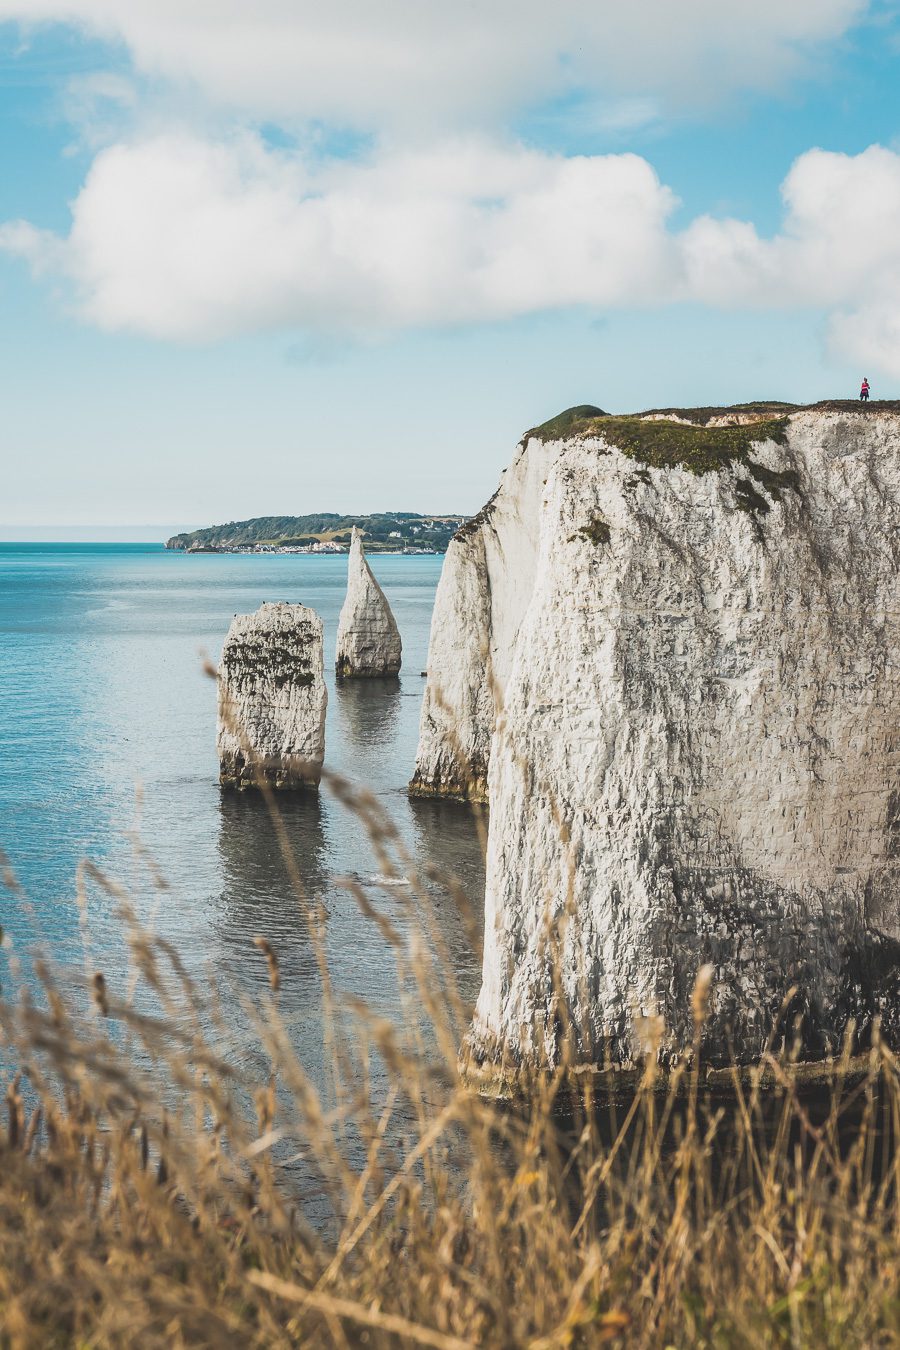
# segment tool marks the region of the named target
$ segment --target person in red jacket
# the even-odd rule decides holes
[[[862,383],[859,397],[860,401],[867,402],[869,399],[870,388],[868,379],[864,377]]]

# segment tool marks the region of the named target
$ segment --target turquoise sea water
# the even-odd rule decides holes
[[[216,660],[231,617],[269,600],[303,601],[324,617],[329,688],[326,765],[378,794],[415,857],[453,871],[480,905],[484,874],[473,818],[462,806],[408,800],[404,790],[413,768],[431,613],[442,557],[377,557],[372,564],[396,614],[405,647],[400,684],[349,682],[337,688],[330,672],[347,568],[344,557],[188,555],[151,545],[0,544],[0,841],[23,888],[24,899],[0,890],[1,922],[17,953],[38,944],[59,960],[82,962],[84,952],[74,895],[78,860],[88,858],[125,887],[140,916],[177,943],[188,964],[251,990],[265,988],[266,968],[251,942],[257,934],[269,938],[282,960],[285,1005],[300,1036],[317,1020],[320,1000],[314,957],[261,800],[221,790],[216,779],[214,683],[202,671],[203,653]],[[396,976],[388,950],[337,878],[348,873],[379,897],[371,849],[358,822],[328,794],[284,797],[284,816],[305,884],[325,904],[329,958],[336,984],[391,1015],[397,1009]],[[88,886],[88,961],[113,983],[124,976],[124,954],[112,905],[99,887]],[[454,902],[436,890],[437,915],[467,994],[476,992],[479,972]],[[134,828],[171,886],[160,893],[135,855]]]

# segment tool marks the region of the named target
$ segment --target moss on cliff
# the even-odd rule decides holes
[[[682,467],[699,474],[718,470],[735,461],[746,461],[753,444],[768,440],[785,443],[789,405],[749,404],[730,409],[678,410],[678,415],[691,420],[682,422],[659,418],[645,420],[646,415],[617,416],[604,414],[590,404],[573,407],[526,433],[526,439],[531,437],[544,441],[601,436],[635,461],[656,468]],[[706,422],[723,412],[758,414],[755,421],[742,425],[710,427]]]
[[[595,514],[587,524],[581,527],[578,533],[592,544],[599,547],[609,543],[611,536],[610,525],[600,514]]]
[[[481,510],[462,524],[453,535],[453,540],[463,541],[477,534],[481,527],[489,521],[498,498],[500,489],[498,488]]]
[[[674,417],[699,425],[707,425],[710,421],[731,418],[752,418],[760,421],[807,411],[845,413],[863,415],[900,412],[900,400],[873,400],[865,404],[857,399],[828,399],[810,404],[796,404],[773,400],[758,401],[738,404],[690,408],[657,408],[647,410],[639,415],[645,417]]]
[[[800,492],[800,482],[798,474],[793,470],[772,470],[747,457],[746,466],[752,477],[771,497],[780,502],[785,491]]]
[[[607,415],[587,404],[571,408],[526,435],[543,441],[599,437],[641,466],[624,484],[629,490],[649,481],[647,467],[658,469],[680,467],[700,476],[734,465],[742,467],[748,472],[736,484],[737,506],[755,516],[768,514],[772,500],[781,502],[786,491],[799,492],[800,484],[795,472],[769,469],[753,460],[750,451],[764,441],[786,444],[788,420],[794,405],[767,403],[737,405],[729,409],[660,410],[684,418],[683,422],[646,414],[626,416]],[[608,527],[603,522],[596,530],[593,523],[579,532],[599,546],[608,542]],[[753,420],[740,425],[710,426],[709,421],[728,413],[753,416]],[[478,517],[459,533],[482,523]]]
[[[751,448],[756,444],[769,440],[783,445],[786,439],[787,417],[782,417],[741,426],[713,427],[667,421],[645,421],[638,417],[606,417],[598,420],[584,433],[599,435],[632,459],[655,468],[681,467],[699,475],[719,470],[737,461],[747,462]]]
[[[836,412],[866,416],[900,412],[900,400],[862,403],[857,400],[832,399],[812,404],[795,404],[773,400],[759,401],[730,405],[689,408],[653,408],[637,414],[619,416],[607,415],[594,405],[576,405],[526,432],[523,439],[535,438],[544,442],[598,433],[598,420],[607,424],[617,422],[664,422],[666,426],[680,425],[689,432],[697,429],[715,432],[743,431],[764,428],[802,412]],[[745,425],[709,427],[710,422],[744,419]],[[755,439],[762,439],[761,431]]]
[[[749,478],[738,478],[735,485],[735,492],[737,504],[740,509],[753,516],[768,514],[771,508],[769,501],[756,487]]]
[[[798,476],[793,470],[781,471],[771,470],[757,463],[748,457],[743,463],[749,473],[750,477],[738,478],[735,485],[736,504],[740,509],[755,517],[767,515],[771,508],[771,499],[781,503],[786,490],[800,493],[800,484]]]

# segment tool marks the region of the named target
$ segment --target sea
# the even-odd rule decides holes
[[[348,565],[344,556],[189,554],[150,544],[0,544],[0,840],[19,889],[0,888],[0,919],[5,937],[0,972],[3,985],[30,980],[35,952],[66,968],[103,972],[111,992],[125,994],[130,977],[124,929],[128,913],[173,944],[194,979],[215,982],[230,1007],[265,997],[269,970],[254,939],[266,938],[280,962],[282,1012],[314,1078],[324,1073],[321,981],[306,915],[288,873],[273,817],[259,795],[220,788],[215,748],[216,689],[204,665],[216,661],[233,614],[254,611],[264,600],[303,602],[324,619],[328,689],[326,769],[372,796],[397,833],[395,876],[388,876],[358,815],[326,786],[321,793],[279,794],[280,819],[306,895],[322,914],[329,973],[339,999],[360,1000],[378,1016],[400,1020],[405,1014],[394,949],[359,903],[360,894],[408,933],[415,918],[411,876],[434,873],[426,885],[438,943],[447,951],[463,998],[474,999],[480,979],[480,958],[467,913],[481,914],[484,884],[482,841],[476,816],[463,805],[409,799],[405,788],[413,771],[432,608],[443,557],[382,554],[369,559],[396,615],[403,642],[403,668],[399,681],[334,681],[334,648]],[[251,1072],[259,1050],[236,1039],[228,1051]]]

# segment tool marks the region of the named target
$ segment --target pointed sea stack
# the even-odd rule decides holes
[[[235,615],[224,644],[218,674],[218,722],[217,739],[221,784],[241,788],[259,786],[262,781],[277,789],[317,789],[324,757],[324,735],[327,694],[323,674],[323,624],[316,612],[300,604],[264,603],[253,615]]]
[[[401,639],[397,625],[389,605],[365,558],[360,530],[353,527],[348,564],[348,582],[346,598],[339,619],[335,669],[338,676],[343,678],[397,676],[401,665]]]

